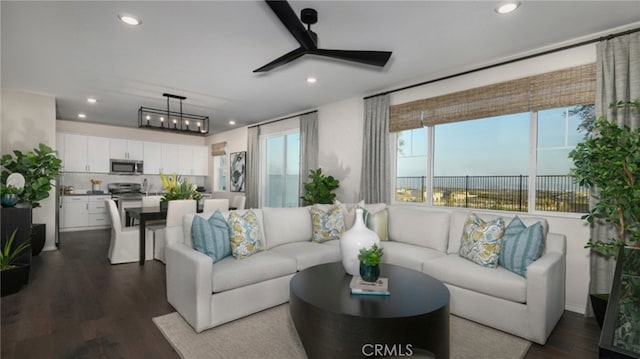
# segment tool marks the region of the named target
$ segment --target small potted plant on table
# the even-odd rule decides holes
[[[370,248],[361,248],[359,252],[358,258],[360,261],[360,275],[364,281],[371,282],[375,282],[379,277],[380,273],[379,264],[381,261],[383,254],[383,248],[379,247],[375,244]]]

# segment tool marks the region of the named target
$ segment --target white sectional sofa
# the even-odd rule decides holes
[[[387,208],[389,240],[381,242],[385,253],[382,261],[426,273],[442,281],[451,291],[450,309],[451,313],[544,345],[563,312],[565,304],[565,271],[566,239],[564,235],[549,232],[546,219],[518,214],[526,226],[541,220],[545,239],[545,246],[542,256],[527,267],[527,279],[500,267],[494,268],[481,267],[457,254],[468,209],[441,209],[404,205],[392,205]],[[264,208],[255,210],[262,226],[266,249],[240,261],[230,256],[215,263],[207,256],[193,249],[191,243],[191,224],[195,215],[185,215],[182,226],[167,227],[166,269],[168,301],[198,333],[202,331],[259,311],[287,302],[289,297],[289,281],[296,272],[311,266],[340,260],[340,248],[338,239],[319,244],[311,242],[312,232],[311,216],[307,207],[299,208]],[[493,212],[473,211],[487,221],[502,216],[508,224],[513,215]],[[210,213],[197,215],[208,218]]]

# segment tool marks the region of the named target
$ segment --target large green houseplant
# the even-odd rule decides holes
[[[322,170],[319,168],[316,170],[310,170],[309,173],[310,182],[304,183],[305,193],[301,198],[303,201],[304,205],[321,204],[331,204],[335,201],[336,194],[331,192],[339,187],[340,182],[333,177],[322,174]]]
[[[620,127],[617,123],[609,121],[604,118],[597,118],[588,126],[583,126],[589,129],[584,141],[576,146],[569,154],[574,163],[571,173],[574,178],[580,185],[593,187],[598,191],[594,195],[595,203],[592,209],[582,217],[592,224],[597,220],[606,222],[615,228],[616,236],[604,241],[590,239],[585,246],[607,255],[616,255],[620,247],[626,244],[640,246],[640,128],[631,129],[627,126]],[[640,99],[631,102],[617,103],[611,106],[622,107],[629,107],[634,111],[640,111]]]
[[[45,144],[40,143],[39,146],[31,151],[25,152],[14,150],[12,155],[7,153],[0,158],[0,165],[4,168],[0,174],[0,178],[3,184],[6,183],[7,177],[12,173],[20,173],[25,179],[25,185],[22,192],[19,196],[21,201],[29,203],[33,209],[41,206],[39,202],[49,197],[50,192],[53,187],[52,181],[56,179],[60,174],[62,166],[62,161],[56,156],[56,152]]]

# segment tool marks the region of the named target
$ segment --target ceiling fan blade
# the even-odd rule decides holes
[[[269,6],[288,30],[298,42],[302,48],[309,49],[317,49],[316,43],[314,40],[304,27],[300,20],[287,1],[283,1],[265,0]]]
[[[316,55],[334,58],[376,66],[380,67],[384,67],[393,52],[385,51],[369,51],[347,50],[334,50],[318,49],[316,50],[309,50],[308,53]]]
[[[290,62],[300,57],[308,52],[308,50],[300,47],[282,56],[259,68],[253,71],[254,73],[259,72],[265,72],[285,64]]]

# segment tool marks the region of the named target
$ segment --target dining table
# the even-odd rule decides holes
[[[149,220],[159,220],[167,218],[167,209],[159,206],[151,206],[149,207],[131,207],[125,209],[126,215],[126,224],[130,224],[130,219],[137,219],[139,222],[139,236],[140,256],[139,263],[142,267],[145,263],[146,243],[146,222]]]

